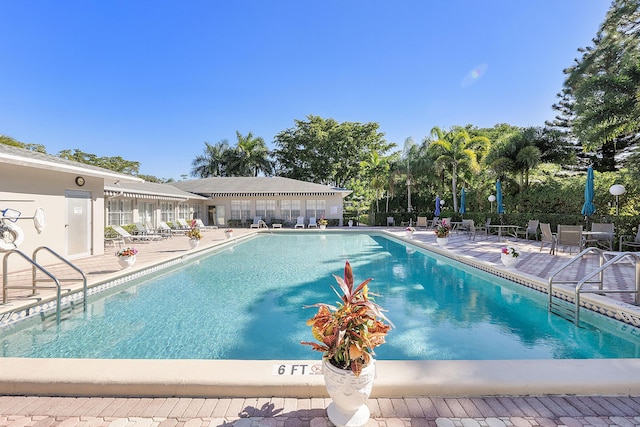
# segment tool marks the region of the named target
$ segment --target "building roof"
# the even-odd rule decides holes
[[[272,197],[277,196],[330,196],[339,195],[343,198],[349,195],[351,191],[330,186],[307,182],[281,177],[213,177],[208,178],[175,182],[170,184],[180,189],[205,196],[205,197],[256,196]]]
[[[105,185],[104,190],[104,195],[108,197],[120,196],[144,199],[167,200],[183,201],[190,200],[204,200],[207,198],[190,192],[184,191],[168,184],[148,182],[138,182],[134,183],[128,182],[120,182],[113,185]]]
[[[80,174],[105,179],[105,183],[118,181],[125,182],[145,182],[141,179],[130,175],[120,173],[103,168],[74,161],[51,155],[25,149],[0,143],[0,164],[5,163],[55,171]]]

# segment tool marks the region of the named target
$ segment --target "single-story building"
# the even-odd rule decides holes
[[[310,218],[335,220],[342,226],[344,199],[351,191],[343,189],[281,177],[214,177],[210,178],[189,180],[171,183],[175,187],[207,198],[203,212],[207,214],[201,218],[205,224],[221,226],[244,226],[253,221],[254,217],[259,217],[268,224],[279,223],[287,226],[295,224],[298,217],[304,217],[307,225]]]
[[[160,221],[173,222],[177,219],[202,219],[205,225],[230,226],[247,226],[257,216],[268,224],[280,223],[286,226],[295,225],[297,217],[304,217],[307,224],[310,218],[326,218],[342,225],[343,211],[343,199],[351,193],[347,190],[280,177],[221,177],[191,180],[167,184],[145,182],[140,178],[69,160],[0,143],[0,211],[7,213],[0,226],[4,227],[0,236],[0,253],[13,249],[17,242],[21,251],[28,255],[41,246],[46,246],[65,258],[71,259],[104,254],[104,231],[106,226],[132,224],[136,221],[156,228]],[[15,212],[20,212],[21,216],[15,220]]]

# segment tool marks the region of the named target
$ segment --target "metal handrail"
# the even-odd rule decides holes
[[[50,248],[46,246],[42,246],[35,249],[32,256],[35,263],[37,253],[43,250],[47,251],[76,271],[82,276],[83,284],[83,300],[84,312],[87,308],[87,278],[83,271],[68,260],[57,253]],[[32,271],[33,285],[35,288],[35,283],[38,281],[36,277],[36,271],[35,267],[32,267]],[[61,281],[74,281],[77,279],[58,279]]]
[[[570,260],[551,273],[548,280],[548,291],[549,311],[552,311],[553,303],[553,290],[554,278],[573,264],[579,261],[586,255],[592,253],[596,253],[599,257],[599,267],[579,280],[563,281],[556,281],[554,283],[575,284],[574,295],[574,323],[579,324],[580,298],[580,292],[589,293],[635,293],[635,303],[640,304],[640,262],[640,254],[630,252],[618,253],[607,251],[593,247],[585,249]],[[635,262],[636,278],[635,290],[625,290],[603,289],[604,275],[604,270],[628,257],[633,258]],[[582,287],[587,283],[598,283],[598,290],[591,289],[583,290]],[[595,275],[599,276],[597,280],[590,281]],[[613,258],[607,260],[607,256],[613,256]]]
[[[11,254],[16,253],[32,264],[33,268],[37,268],[47,275],[50,279],[54,281],[57,293],[56,296],[56,318],[58,325],[60,322],[61,288],[60,283],[57,278],[42,266],[40,265],[34,260],[24,253],[14,248],[6,253],[3,258],[3,304],[7,302],[7,289],[9,289],[7,268],[8,264],[8,258]],[[34,289],[35,294],[35,286],[25,287],[27,286],[11,286],[12,289]],[[40,286],[38,287],[51,289],[53,286]]]
[[[585,249],[578,254],[573,258],[564,264],[554,271],[550,273],[548,281],[548,288],[549,308],[551,307],[553,296],[553,285],[555,276],[559,274],[576,262],[580,261],[582,257],[586,255],[594,252],[600,256],[600,265],[604,264],[603,263],[603,252],[600,248],[590,247]],[[569,281],[555,282],[558,283],[578,283],[577,279],[576,281]],[[602,274],[600,277],[600,283],[602,283]]]
[[[624,252],[616,255],[611,259],[589,274],[577,283],[574,293],[574,298],[576,306],[575,315],[575,323],[579,325],[580,297],[580,292],[591,293],[635,293],[635,304],[637,305],[640,301],[639,286],[640,288],[640,263],[638,262],[640,259],[640,254],[631,252]],[[635,289],[631,290],[602,289],[602,282],[600,282],[600,286],[598,290],[582,290],[582,288],[587,281],[596,274],[600,274],[602,277],[602,272],[608,267],[625,259],[626,258],[632,258],[635,262],[636,278],[635,285]]]

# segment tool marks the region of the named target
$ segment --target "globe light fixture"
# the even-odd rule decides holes
[[[624,186],[619,184],[615,184],[610,187],[609,192],[616,197],[616,216],[620,215],[619,214],[619,196],[625,193],[626,190]]]
[[[490,201],[491,205],[491,214],[493,211],[493,202],[497,201],[496,200],[496,196],[492,194],[488,197],[488,201]]]

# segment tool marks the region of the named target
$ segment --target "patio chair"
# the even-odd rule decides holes
[[[395,218],[391,216],[386,218],[386,222],[388,227],[391,226],[395,226]]]
[[[458,234],[462,233],[465,234],[469,234],[470,230],[470,228],[469,223],[473,221],[474,220],[467,219],[463,219],[461,222],[460,226],[457,228],[456,233]]]
[[[488,231],[486,227],[482,226],[480,226],[476,227],[474,221],[475,220],[468,220],[468,231],[469,239],[475,241],[476,235],[480,234],[485,236],[485,238],[488,238]]]
[[[309,225],[308,223],[307,228],[318,228],[318,223],[317,225],[316,218],[314,217],[310,217],[309,221]]]
[[[592,223],[592,227],[591,231],[598,234],[585,234],[584,245],[585,246],[590,243],[600,246],[611,251],[613,250],[614,228],[614,223]]]
[[[619,251],[624,251],[624,247],[639,249],[640,247],[640,223],[637,228],[637,232],[633,241],[629,239],[634,236],[628,235],[621,235],[619,242]]]
[[[540,223],[541,237],[541,241],[540,252],[546,243],[550,244],[550,254],[555,254],[556,244],[556,234],[551,232],[550,223]]]
[[[583,241],[582,236],[583,227],[578,225],[563,225],[559,224],[557,227],[557,238],[556,246],[563,246],[563,251],[566,250],[566,247],[569,247],[569,252],[571,255],[574,245],[579,253],[582,249],[583,245]]]
[[[253,219],[253,221],[251,225],[250,223],[250,228],[260,228],[260,222],[262,221],[262,217],[260,216],[255,216]]]
[[[434,218],[430,221],[426,222],[428,223],[428,227],[433,228],[440,224],[440,220],[438,216],[434,216]]]
[[[297,221],[294,228],[305,228],[305,222],[304,224],[305,218],[302,216],[298,216],[297,219]]]
[[[538,241],[538,234],[539,220],[529,220],[528,223],[527,227],[524,229],[517,229],[515,232],[517,237],[522,236],[527,240],[529,240],[529,236],[530,234],[534,236],[536,241],[537,239]]]
[[[425,231],[427,229],[428,225],[427,217],[424,217],[418,216],[417,219],[415,227],[416,227],[416,231],[419,227],[424,227]]]

